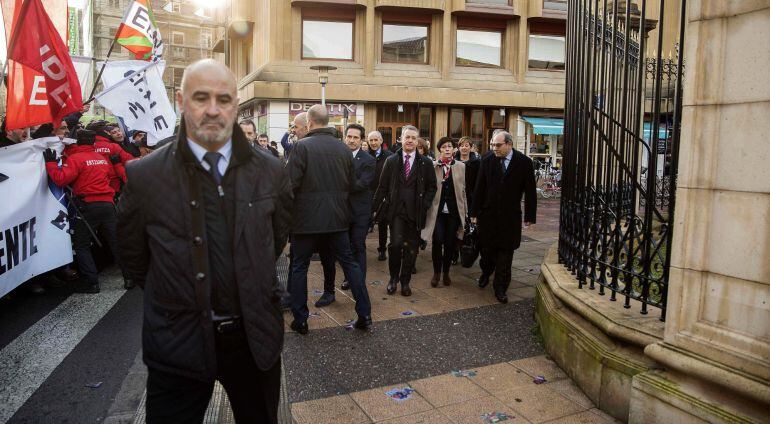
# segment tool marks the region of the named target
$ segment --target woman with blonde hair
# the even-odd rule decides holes
[[[432,257],[434,273],[431,283],[432,287],[437,287],[440,279],[446,287],[451,284],[449,272],[456,248],[456,240],[463,238],[465,221],[468,208],[467,204],[465,174],[465,164],[454,159],[456,144],[450,137],[443,137],[438,141],[439,159],[434,162],[434,168],[437,180],[438,189],[432,205],[428,212],[425,226],[420,237],[424,240],[432,239]]]

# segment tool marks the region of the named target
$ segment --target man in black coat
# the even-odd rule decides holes
[[[366,241],[371,215],[371,210],[373,199],[370,187],[374,178],[375,168],[375,159],[368,153],[360,149],[365,133],[365,128],[357,124],[349,124],[346,129],[346,135],[345,142],[352,154],[355,172],[354,186],[349,199],[352,216],[349,231],[352,253],[362,272],[364,283],[366,279]],[[315,307],[324,307],[334,302],[335,298],[334,292],[335,286],[336,271],[334,259],[327,248],[320,253],[324,276],[324,293],[316,303]],[[346,279],[341,285],[341,289],[347,290],[351,287]]]
[[[420,232],[425,226],[427,212],[430,208],[437,190],[437,182],[432,161],[426,157],[421,156],[416,150],[419,131],[414,126],[408,125],[402,129],[402,150],[386,159],[378,188],[375,197],[375,205],[377,222],[386,218],[390,225],[389,264],[390,279],[387,288],[387,293],[393,295],[400,280],[401,286],[401,295],[411,296],[410,282],[420,240]]]
[[[292,189],[295,197],[293,207],[294,219],[291,233],[292,251],[289,287],[292,311],[294,318],[290,328],[301,334],[308,334],[307,320],[309,316],[307,305],[307,273],[312,253],[328,249],[340,264],[354,296],[358,318],[353,326],[365,330],[371,326],[371,306],[361,270],[351,251],[349,232],[351,222],[350,197],[355,191],[356,178],[351,151],[335,137],[337,130],[328,127],[328,114],[325,106],[315,105],[307,111],[307,119],[310,130],[306,136],[294,145],[287,167]]]
[[[494,273],[493,286],[496,298],[502,303],[507,303],[507,290],[510,283],[513,252],[520,246],[522,225],[521,201],[524,197],[524,225],[528,226],[536,222],[536,193],[533,164],[531,160],[513,148],[513,140],[510,133],[502,131],[493,136],[490,146],[494,154],[482,158],[470,213],[472,221],[477,222],[481,247],[481,262],[482,274],[477,285],[483,289],[489,282],[490,276]]]
[[[291,190],[282,164],[270,154],[252,149],[235,121],[238,107],[236,81],[229,69],[209,58],[190,65],[185,71],[177,100],[182,117],[178,139],[126,167],[129,179],[118,206],[118,236],[121,260],[126,271],[144,291],[143,356],[148,369],[146,414],[148,423],[202,422],[216,381],[220,381],[228,394],[236,422],[276,423],[280,389],[280,361],[284,332],[275,262],[285,245],[290,220]]]
[[[382,136],[379,131],[371,131],[367,138],[370,149],[369,151],[376,161],[375,175],[371,185],[371,189],[372,193],[376,193],[380,180],[385,161],[389,157],[394,154],[384,146]],[[383,217],[378,224],[378,233],[379,237],[378,250],[378,260],[384,262],[387,258],[386,254],[388,234],[388,227],[387,220]]]

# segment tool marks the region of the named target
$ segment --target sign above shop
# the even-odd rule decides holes
[[[356,116],[357,104],[355,103],[327,103],[326,106],[330,117],[343,116],[347,110],[349,116]],[[290,102],[289,114],[293,117],[303,112],[307,112],[312,105],[319,104],[316,102]]]

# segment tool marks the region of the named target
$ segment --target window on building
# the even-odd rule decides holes
[[[471,139],[475,142],[479,142],[483,140],[484,136],[484,109],[472,109],[470,117],[470,135]]]
[[[201,46],[205,48],[209,48],[211,47],[213,43],[213,39],[212,32],[210,28],[201,28],[200,37],[200,42]]]
[[[420,137],[430,139],[432,135],[432,111],[431,107],[420,107],[419,110],[419,125],[418,125]]]
[[[117,27],[109,27],[108,30],[109,35],[112,37],[114,37],[117,31]]]
[[[450,110],[449,131],[449,137],[456,139],[460,139],[463,135],[463,128],[464,110],[457,108],[453,108]]]
[[[353,22],[347,21],[325,21],[304,19],[302,29],[302,59],[326,59],[349,60],[353,60]]]
[[[382,62],[409,63],[428,63],[428,47],[429,45],[428,26],[424,25],[390,24],[383,24]]]
[[[456,64],[459,66],[477,66],[500,67],[502,62],[502,32],[496,31],[463,29],[457,29],[457,53]]]
[[[173,70],[173,86],[178,88],[181,87],[182,77],[184,72],[184,68],[172,68]]]
[[[467,0],[468,3],[489,4],[496,5],[510,5],[510,0]]]
[[[181,59],[185,58],[186,50],[184,47],[173,46],[172,49],[172,56],[177,59]]]
[[[547,70],[565,70],[565,50],[566,44],[564,36],[554,35],[529,34],[529,52],[528,65],[530,69]]]
[[[121,0],[109,0],[108,3],[110,7],[115,8],[121,8]]]
[[[185,35],[183,32],[173,31],[171,33],[171,43],[177,45],[184,45],[185,43]]]

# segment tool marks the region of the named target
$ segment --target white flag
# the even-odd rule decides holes
[[[166,61],[151,62],[141,61],[115,61],[106,63],[102,79],[105,89],[95,96],[96,100],[116,116],[122,118],[127,127],[133,130],[139,130],[147,132],[147,145],[152,146],[162,139],[172,136],[176,120],[176,114],[168,98],[162,76]]]

